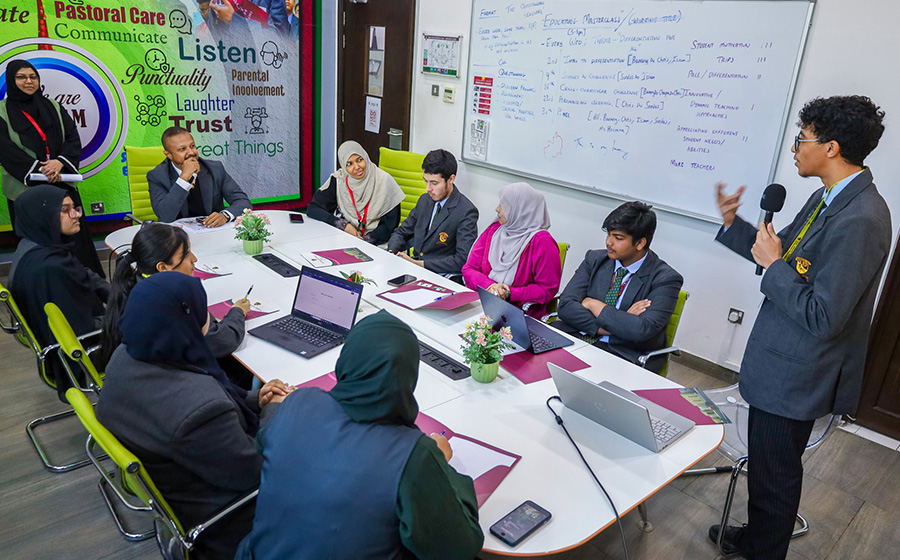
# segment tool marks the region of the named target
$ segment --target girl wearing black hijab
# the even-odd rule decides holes
[[[188,234],[181,228],[159,223],[145,222],[133,238],[130,248],[122,253],[112,277],[110,295],[102,327],[100,352],[94,358],[94,364],[103,372],[111,355],[121,341],[119,322],[129,294],[138,282],[156,273],[172,270],[191,276],[197,259],[192,252]],[[221,321],[212,320],[205,338],[213,354],[232,379],[238,379],[248,387],[252,377],[251,373],[231,356],[243,340],[245,333],[245,316],[250,307],[250,302],[245,298],[237,300]]]
[[[50,301],[57,304],[78,336],[99,328],[109,290],[108,283],[81,263],[73,253],[73,238],[80,229],[80,210],[65,190],[49,185],[39,185],[28,189],[17,198],[16,229],[22,238],[13,257],[9,278],[10,290],[27,322],[42,346],[55,342],[47,322],[43,306]],[[70,383],[60,363],[55,358],[46,362],[56,381],[60,399],[65,402],[64,394]]]
[[[172,271],[157,273],[137,283],[129,295],[120,323],[122,341],[107,365],[105,382],[96,411],[97,419],[141,460],[156,485],[184,526],[197,525],[258,486],[262,461],[254,436],[275,412],[289,389],[279,380],[270,381],[257,392],[249,393],[231,383],[219,366],[203,338],[209,323],[206,294],[199,279]],[[191,558],[233,558],[238,541],[250,530],[253,513],[252,504],[233,513],[201,534]]]
[[[241,544],[235,560],[279,560],[285,558],[421,559],[463,560],[475,558],[483,544],[483,534],[478,522],[477,500],[472,479],[456,472],[448,463],[452,452],[444,436],[426,436],[414,424],[419,409],[413,394],[417,382],[419,358],[417,340],[410,327],[383,310],[359,322],[349,333],[335,368],[337,384],[329,393],[317,388],[301,388],[286,398],[279,413],[259,437],[265,462],[252,532]]]
[[[7,63],[6,74],[7,97],[0,101],[0,165],[2,169],[2,190],[9,204],[11,222],[15,228],[15,212],[14,201],[28,188],[34,185],[27,177],[32,173],[45,174],[48,182],[66,189],[77,207],[82,205],[76,189],[60,180],[61,173],[78,173],[82,146],[75,124],[68,112],[55,101],[43,96],[39,74],[33,65],[23,60],[14,60]],[[76,236],[75,253],[83,264],[102,276],[105,276],[90,235],[86,221],[82,215],[80,235]]]

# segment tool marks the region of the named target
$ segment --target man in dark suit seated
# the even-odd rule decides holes
[[[656,227],[656,216],[649,205],[639,202],[626,202],[608,215],[602,226],[607,233],[605,250],[590,250],[561,295],[559,305],[559,320],[552,325],[569,333],[584,333],[596,346],[635,363],[640,355],[666,346],[666,328],[674,310],[683,281],[683,277],[649,249]],[[666,356],[657,356],[648,361],[647,368],[659,374],[665,362]]]
[[[460,274],[469,252],[477,237],[478,211],[471,201],[456,188],[454,183],[457,170],[457,161],[451,153],[441,148],[428,153],[423,162],[423,177],[427,186],[426,194],[422,195],[409,215],[393,233],[388,243],[388,250],[413,263],[432,271],[450,277]],[[404,253],[410,246],[414,248],[412,257]]]
[[[245,209],[253,209],[248,197],[226,171],[221,162],[200,158],[191,134],[184,128],[174,126],[167,129],[162,136],[162,143],[166,159],[147,174],[152,209],[161,222],[171,222],[184,217],[203,216],[205,227],[219,227],[241,215]],[[224,201],[228,201],[229,209],[225,210]]]

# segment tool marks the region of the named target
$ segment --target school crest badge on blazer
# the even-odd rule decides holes
[[[439,243],[442,244],[446,244],[450,235],[446,232],[440,232],[439,235]]]
[[[795,257],[796,271],[801,275],[806,275],[810,268],[811,262],[801,257]]]

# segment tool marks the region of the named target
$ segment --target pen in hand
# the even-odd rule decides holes
[[[254,287],[254,285],[251,285],[243,299],[247,300]]]

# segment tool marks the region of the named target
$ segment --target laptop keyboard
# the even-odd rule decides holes
[[[537,353],[550,350],[555,348],[558,346],[554,342],[548,339],[529,331],[530,338],[534,353]]]
[[[682,433],[682,431],[674,426],[658,418],[651,417],[652,430],[657,441],[664,444],[669,442],[674,438]]]
[[[289,333],[308,342],[313,345],[319,347],[329,344],[340,338],[338,335],[326,329],[301,320],[293,316],[289,316],[271,325],[276,328]]]

